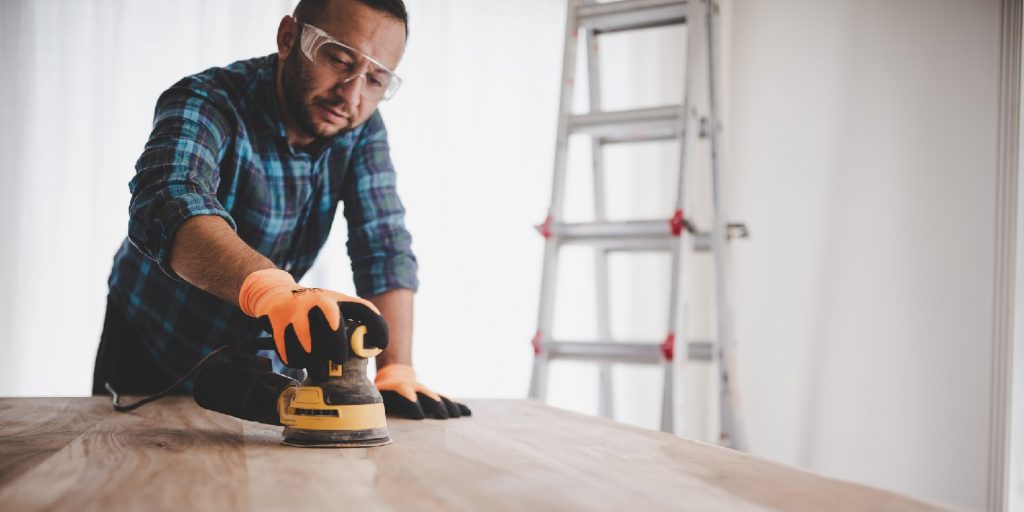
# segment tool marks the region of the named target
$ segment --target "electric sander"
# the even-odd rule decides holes
[[[367,360],[381,352],[383,347],[369,347],[365,345],[367,328],[346,319],[346,331],[350,334],[347,344],[348,359],[340,364],[327,358],[306,368],[307,376],[301,384],[296,380],[272,371],[270,359],[255,354],[255,350],[273,350],[274,338],[263,338],[232,346],[227,360],[214,361],[202,368],[195,381],[194,399],[201,407],[251,421],[285,426],[283,444],[304,447],[364,447],[385,445],[391,442],[385,419],[385,410],[380,393],[366,375]]]
[[[283,444],[300,447],[369,447],[390,444],[391,440],[387,427],[382,396],[366,374],[367,360],[379,354],[387,345],[387,326],[378,326],[373,335],[368,335],[367,327],[352,319],[344,319],[345,347],[340,353],[342,362],[326,357],[312,357],[305,367],[307,376],[301,384],[297,380],[273,371],[270,358],[259,356],[258,351],[274,349],[274,339],[270,337],[254,339],[223,346],[210,353],[174,385],[162,392],[130,404],[120,404],[117,393],[107,383],[107,388],[112,394],[115,409],[119,411],[131,410],[168,394],[195,374],[194,400],[201,407],[242,419],[285,427]],[[332,351],[338,359],[339,351]]]

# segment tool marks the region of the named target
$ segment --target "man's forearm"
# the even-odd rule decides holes
[[[254,271],[275,267],[271,261],[251,248],[237,236],[228,223],[219,217],[206,215],[190,218],[181,225],[175,237],[171,252],[171,267],[178,275],[191,284],[228,302],[237,305],[240,288],[246,277]],[[376,358],[378,367],[394,363],[411,365],[412,359],[413,291],[406,289],[395,289],[367,299],[379,309],[389,327],[389,347]]]
[[[378,307],[388,326],[389,338],[389,345],[376,359],[377,369],[390,364],[412,364],[413,297],[415,292],[407,289],[394,289],[367,299]]]
[[[187,282],[236,306],[242,283],[249,274],[255,271],[275,267],[271,261],[250,247],[237,235],[223,218],[211,215],[191,217],[179,227],[172,245],[170,263],[172,269]]]

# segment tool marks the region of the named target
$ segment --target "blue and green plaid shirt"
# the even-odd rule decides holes
[[[160,96],[156,108],[153,129],[129,186],[131,192],[129,234],[115,256],[109,282],[109,299],[136,328],[168,377],[180,376],[212,349],[230,341],[260,335],[258,323],[233,306],[185,282],[168,265],[174,234],[186,219],[199,215],[217,215],[226,220],[246,243],[298,279],[307,272],[328,237],[338,204],[342,202],[349,233],[348,248],[357,294],[366,297],[397,288],[417,289],[417,262],[411,250],[411,237],[404,225],[404,209],[398,197],[385,126],[378,111],[357,129],[327,141],[316,155],[292,149],[277,110],[275,88],[276,55],[238,62],[182,79]]]

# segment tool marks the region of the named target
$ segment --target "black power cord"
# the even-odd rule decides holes
[[[228,350],[254,351],[275,349],[273,337],[261,337],[219,347],[205,356],[182,377],[176,382],[167,388],[157,393],[128,404],[121,404],[118,395],[109,382],[105,382],[105,388],[111,393],[114,410],[120,412],[127,412],[164,397],[178,388],[218,356]]]
[[[216,349],[205,356],[182,377],[176,382],[167,388],[155,394],[151,395],[129,404],[120,404],[118,393],[114,390],[109,381],[105,383],[105,388],[111,393],[113,406],[116,411],[121,412],[125,412],[133,410],[146,404],[157,400],[165,396],[178,388],[220,354],[231,348],[228,344]]]

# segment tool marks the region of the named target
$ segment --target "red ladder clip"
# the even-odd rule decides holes
[[[532,344],[533,350],[535,355],[539,355],[541,352],[541,344],[542,334],[540,330],[538,329],[535,334],[534,338],[532,340]]]
[[[672,361],[674,354],[674,347],[675,337],[674,332],[669,332],[666,338],[660,346],[662,354],[667,361]]]
[[[681,233],[685,226],[684,218],[682,209],[676,209],[673,217],[669,221],[671,228],[672,235],[677,237],[681,235]]]
[[[536,226],[535,227],[544,238],[547,239],[551,236],[550,226],[552,222],[552,218],[551,215],[548,215],[545,220],[543,224]]]

